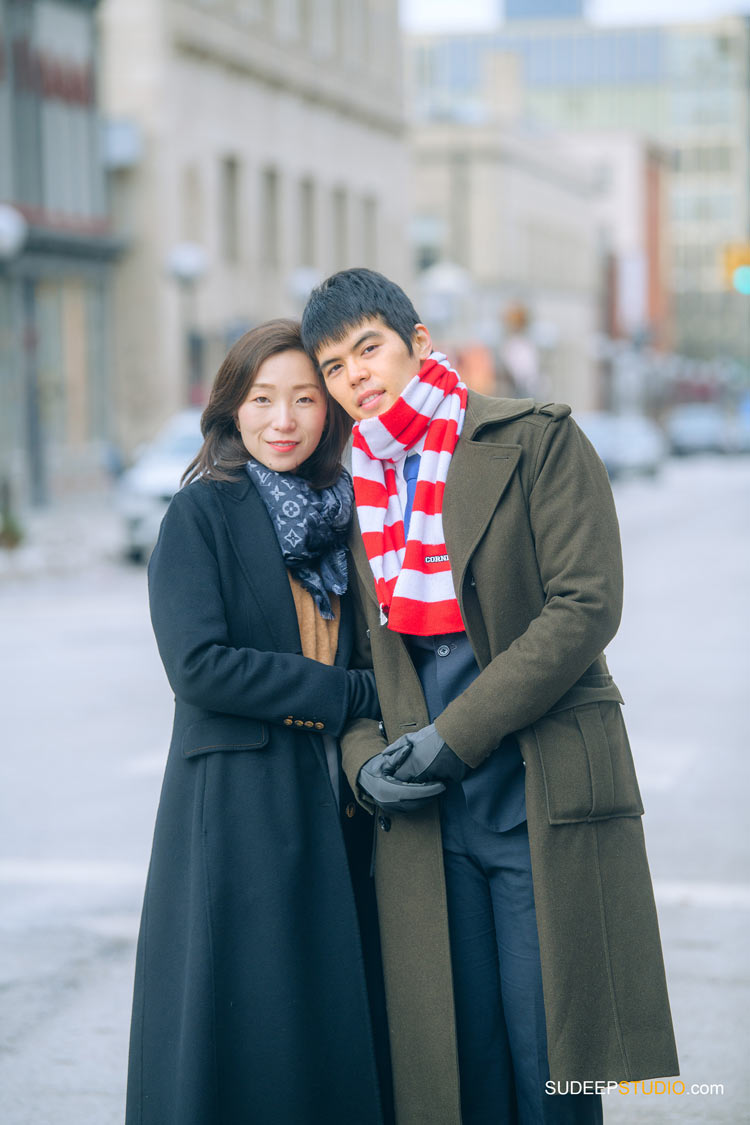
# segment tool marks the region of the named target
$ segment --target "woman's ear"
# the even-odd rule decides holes
[[[413,336],[413,346],[415,353],[419,359],[423,360],[428,358],[433,351],[433,347],[429,331],[425,325],[418,322],[415,326]]]

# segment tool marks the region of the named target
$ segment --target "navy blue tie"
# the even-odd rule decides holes
[[[406,457],[403,469],[407,492],[406,507],[404,515],[404,529],[406,538],[408,533],[420,462],[420,454],[413,454]]]

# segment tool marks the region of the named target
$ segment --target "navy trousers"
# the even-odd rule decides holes
[[[549,1077],[539,948],[526,821],[501,834],[485,828],[470,817],[461,785],[450,783],[440,802],[457,1028],[463,1125],[597,1125],[602,1122],[601,1096],[549,1094],[544,1086]]]

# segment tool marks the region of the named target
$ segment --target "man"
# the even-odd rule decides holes
[[[386,735],[369,719],[355,723],[342,740],[344,767],[361,800],[377,811],[376,875],[399,1125],[488,1125],[602,1121],[601,1100],[596,1093],[568,1094],[568,1082],[611,1082],[675,1074],[677,1068],[656,918],[640,822],[641,802],[615,686],[601,651],[619,626],[622,582],[618,527],[606,471],[564,406],[488,398],[468,392],[444,356],[433,352],[429,333],[401,288],[373,271],[354,269],[335,274],[313,292],[303,316],[302,337],[332,396],[355,418],[352,460],[357,516],[350,543],[364,615],[362,661],[373,660]]]

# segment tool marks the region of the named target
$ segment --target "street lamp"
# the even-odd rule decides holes
[[[199,244],[191,242],[182,242],[175,245],[168,255],[166,264],[169,274],[178,284],[180,295],[181,336],[183,341],[185,369],[187,376],[187,398],[192,405],[200,405],[202,401],[202,338],[196,327],[195,298],[197,284],[204,276],[208,267],[208,259],[205,249]]]
[[[439,333],[445,340],[454,335],[460,338],[466,335],[468,327],[467,307],[474,303],[470,300],[474,291],[473,281],[469,272],[462,267],[452,262],[442,260],[429,267],[419,275],[418,284],[420,308],[427,324],[436,325]]]
[[[7,204],[0,203],[0,261],[7,262],[16,257],[21,251],[26,241],[28,229],[24,216],[15,208]]]
[[[292,271],[287,279],[287,291],[292,301],[297,315],[301,315],[312,291],[323,280],[323,276],[316,268],[309,266],[299,266]]]

